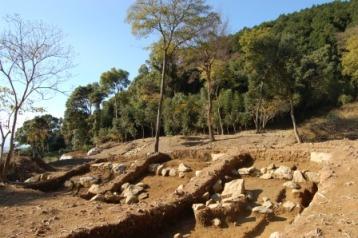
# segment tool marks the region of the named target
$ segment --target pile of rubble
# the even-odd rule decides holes
[[[181,162],[177,168],[171,167],[165,167],[165,165],[163,164],[156,163],[154,164],[150,164],[148,168],[148,171],[152,174],[164,176],[170,176],[172,177],[179,176],[179,178],[183,178],[187,172],[191,172],[192,170],[189,166]]]

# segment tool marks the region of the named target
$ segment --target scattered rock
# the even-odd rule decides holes
[[[290,201],[285,201],[282,206],[284,207],[282,208],[284,208],[288,211],[292,211],[296,206],[296,204]]]
[[[272,172],[268,172],[260,176],[261,179],[263,179],[267,180],[272,178]]]
[[[100,192],[99,185],[98,184],[95,184],[91,185],[91,186],[88,190],[89,193],[94,194],[99,194]]]
[[[273,176],[274,178],[281,179],[291,180],[293,177],[292,172],[290,168],[286,166],[280,166],[280,167],[275,170],[274,169]]]
[[[279,232],[274,232],[270,234],[269,238],[283,238],[282,234]]]
[[[138,182],[138,183],[134,185],[137,186],[141,187],[145,189],[149,187],[148,185],[142,182]]]
[[[175,238],[183,238],[182,234],[181,233],[177,233],[172,237]]]
[[[302,173],[300,172],[302,171],[296,170],[293,172],[293,179],[292,181],[297,183],[301,183],[306,182],[306,181]]]
[[[162,170],[164,169],[164,165],[162,164],[158,166],[156,170],[156,175],[161,175]]]
[[[138,203],[139,202],[138,197],[137,195],[133,194],[128,194],[128,196],[126,196],[125,203],[128,204]]]
[[[223,187],[222,185],[222,181],[220,179],[218,180],[217,181],[213,186],[213,188],[214,192],[218,193],[218,192],[222,191]]]
[[[174,168],[170,168],[169,171],[169,176],[173,177],[176,176],[176,169]]]
[[[253,167],[243,168],[238,169],[238,173],[241,175],[249,175],[254,172],[255,168],[256,167],[251,166]]]
[[[66,160],[73,159],[73,156],[64,154],[63,153],[59,159],[60,160]]]
[[[185,173],[183,172],[179,172],[178,176],[180,177],[178,178],[184,178],[185,177]]]
[[[260,173],[262,174],[266,174],[268,170],[266,167],[264,167],[260,169]]]
[[[212,224],[216,227],[220,227],[222,223],[220,219],[216,218],[215,217],[212,221]]]
[[[273,210],[267,207],[263,206],[257,206],[253,208],[252,207],[252,212],[257,213],[265,214],[272,213],[273,211]]]
[[[130,183],[127,182],[127,183],[122,184],[121,187],[121,191],[123,191],[127,188],[129,187]]]
[[[203,200],[207,200],[210,199],[210,195],[209,192],[207,192],[203,194],[203,197],[202,195]]]
[[[205,208],[206,206],[204,204],[200,203],[195,203],[197,204],[193,204],[192,207],[192,208],[194,212]]]
[[[215,154],[211,154],[212,161],[214,161],[224,158],[228,156],[226,153],[217,153]]]
[[[272,170],[276,169],[276,168],[275,164],[271,163],[271,164],[267,166],[267,170]]]
[[[215,193],[211,196],[211,200],[215,202],[220,202],[221,200],[221,195],[219,193]]]
[[[34,175],[36,176],[33,176],[29,178],[24,181],[26,183],[33,183],[41,181],[40,180],[40,176],[38,175]]]
[[[67,180],[66,182],[65,180],[64,187],[70,190],[72,190],[75,185],[73,181],[71,180]]]
[[[121,164],[115,163],[116,164],[112,164],[112,169],[113,173],[118,174],[124,174],[126,170],[127,166],[125,164]]]
[[[95,184],[99,183],[99,179],[97,177],[91,176],[83,176],[85,177],[80,177],[79,182],[83,187],[89,187],[93,184]]]
[[[92,201],[103,201],[101,202],[105,201],[105,196],[102,194],[98,194],[96,195],[89,200]]]
[[[169,174],[170,169],[168,168],[163,168],[161,171],[161,175],[164,176],[168,176]]]
[[[284,183],[283,186],[287,188],[294,189],[300,189],[300,185],[292,181],[288,181]]]
[[[178,171],[181,172],[190,172],[191,170],[191,168],[183,163],[180,163],[178,167]]]
[[[311,152],[310,157],[310,161],[318,163],[328,162],[327,161],[331,160],[332,156],[332,154],[331,153],[317,152]]]
[[[244,181],[243,179],[237,179],[233,180],[231,182],[225,183],[224,189],[221,195],[223,196],[221,197],[226,197],[237,198],[242,196],[242,194],[245,194],[245,190]]]
[[[202,172],[201,170],[197,170],[196,172],[195,170],[195,176],[198,177],[199,177]]]
[[[149,197],[149,194],[147,193],[141,193],[140,195],[139,193],[138,199],[141,200],[145,199]]]
[[[182,185],[179,185],[177,189],[175,190],[175,194],[179,195],[183,195],[184,193],[184,185],[180,184]]]
[[[96,147],[95,147],[91,149],[87,152],[87,156],[92,156],[100,153],[101,151],[101,149]]]
[[[126,197],[130,196],[131,195],[137,195],[141,193],[144,189],[143,187],[134,185],[129,185],[122,193],[123,196]]]
[[[309,181],[316,183],[319,183],[320,181],[320,174],[315,172],[310,172],[308,171],[304,173],[305,178]]]
[[[303,237],[304,238],[319,238],[323,237],[323,233],[321,229],[319,228],[317,228],[309,232],[304,234]]]
[[[267,207],[268,208],[272,208],[273,207],[273,203],[269,200],[266,201],[261,205]]]
[[[153,163],[155,164],[150,164],[148,167],[148,171],[151,173],[156,173],[157,169],[160,165],[161,164]]]

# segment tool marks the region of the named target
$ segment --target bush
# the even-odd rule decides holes
[[[344,105],[348,103],[353,102],[353,97],[350,95],[343,94],[339,96],[338,101],[340,105]]]

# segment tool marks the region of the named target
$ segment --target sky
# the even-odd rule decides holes
[[[138,39],[131,34],[131,28],[125,21],[127,9],[135,0],[6,0],[0,0],[0,31],[4,25],[3,17],[7,15],[18,14],[26,20],[41,20],[48,24],[53,25],[61,29],[66,35],[65,41],[74,49],[75,55],[73,59],[75,66],[71,71],[72,77],[62,84],[61,89],[70,93],[75,87],[98,81],[102,73],[113,67],[124,69],[130,73],[130,79],[134,78],[140,65],[148,58],[149,52],[145,49],[157,38]],[[244,27],[251,27],[266,21],[276,19],[279,15],[289,13],[315,5],[330,2],[326,0],[208,0],[207,2],[229,22],[229,32],[236,32]],[[68,95],[57,94],[49,100],[36,104],[45,108],[46,112],[58,117],[62,117],[65,109],[65,103]],[[34,115],[25,113],[20,120],[20,125],[24,120],[31,119]]]

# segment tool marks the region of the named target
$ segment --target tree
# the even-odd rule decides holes
[[[356,33],[356,34],[349,37],[346,43],[346,51],[348,52],[345,52],[342,58],[343,74],[350,76],[352,80],[351,79],[351,84],[355,92],[355,96],[357,96],[358,86],[358,28],[357,26]]]
[[[105,90],[108,94],[111,94],[115,96],[122,91],[128,86],[130,82],[128,78],[129,74],[127,71],[120,69],[113,68],[109,71],[105,72],[101,75],[100,82],[100,84]],[[118,119],[118,104],[116,98],[115,101],[115,118]]]
[[[13,155],[14,147],[15,132],[20,112],[34,109],[34,101],[46,99],[49,91],[58,92],[60,91],[58,87],[61,82],[67,77],[68,70],[72,67],[71,58],[71,49],[65,46],[63,39],[62,32],[54,27],[50,27],[41,22],[31,22],[25,21],[20,17],[16,15],[5,18],[10,29],[4,31],[0,37],[0,70],[1,76],[0,81],[6,85],[10,90],[10,95],[12,98],[11,112],[10,143],[9,151],[4,162],[2,172],[2,176],[5,181],[9,164]]]
[[[195,44],[191,52],[193,59],[206,81],[207,91],[207,123],[210,141],[215,141],[214,135],[212,129],[212,112],[213,102],[212,104],[213,85],[215,81],[215,67],[218,67],[219,60],[223,60],[227,55],[228,48],[227,41],[225,37],[226,24],[222,24],[219,16],[213,17],[210,26],[206,30],[201,32],[195,40]]]
[[[156,132],[154,149],[155,153],[159,151],[159,137],[160,133],[162,108],[165,86],[165,81],[167,61],[168,56],[172,55],[177,49],[179,47],[190,40],[210,24],[209,18],[213,16],[213,13],[210,13],[210,7],[205,4],[203,0],[137,0],[130,8],[127,16],[127,20],[132,26],[132,33],[138,36],[147,36],[155,31],[160,34],[160,39],[162,54],[163,56],[160,89],[160,97],[159,101],[156,125]]]

